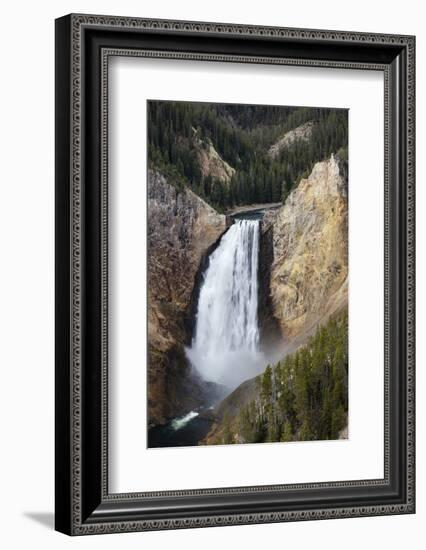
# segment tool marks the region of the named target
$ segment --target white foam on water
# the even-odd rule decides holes
[[[176,431],[182,428],[191,421],[191,420],[199,415],[199,413],[195,411],[190,411],[189,413],[181,417],[176,418],[172,420],[171,425],[172,428]]]

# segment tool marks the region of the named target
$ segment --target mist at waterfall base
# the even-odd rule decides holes
[[[264,370],[266,363],[266,357],[260,350],[258,318],[258,269],[260,220],[242,219],[236,221],[223,236],[218,247],[211,255],[200,290],[196,317],[195,332],[191,347],[185,350],[191,364],[205,380],[226,386],[230,392],[244,381],[255,376]]]
[[[185,351],[192,368],[206,381],[218,384],[225,388],[225,395],[230,393],[243,382],[263,372],[268,362],[273,362],[273,356],[260,351],[260,334],[258,322],[258,271],[260,236],[260,223],[264,210],[239,214],[234,217],[234,222],[222,237],[218,246],[210,256],[200,287],[194,333],[192,343]],[[148,432],[148,448],[198,445],[207,435],[213,423],[213,407],[211,402],[172,420],[164,426],[154,426]]]

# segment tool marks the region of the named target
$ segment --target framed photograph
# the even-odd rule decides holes
[[[405,36],[71,14],[56,20],[56,530],[73,535],[414,513],[414,321],[415,37]]]

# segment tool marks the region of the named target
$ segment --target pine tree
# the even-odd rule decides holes
[[[235,188],[219,191],[212,185],[204,196],[208,202],[223,208],[235,204],[244,204],[285,200],[292,188],[297,185],[301,178],[309,174],[315,162],[322,160],[337,152],[343,161],[347,161],[348,129],[347,111],[332,109],[234,105],[160,101],[149,101],[148,106],[148,145],[149,165],[168,173],[172,173],[171,165],[176,168],[176,173],[180,182],[186,182],[193,189],[199,189],[202,178],[197,150],[202,143],[211,142],[221,157],[238,171],[231,184],[238,182]],[[308,121],[314,122],[311,139],[307,142],[299,141],[282,151],[278,159],[272,159],[267,155],[268,148],[288,131]]]
[[[234,441],[233,435],[231,430],[230,421],[229,415],[228,412],[225,412],[223,420],[223,430],[222,443],[225,444],[232,444]]]

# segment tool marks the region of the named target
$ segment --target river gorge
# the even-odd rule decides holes
[[[148,377],[149,447],[155,447],[216,443],[222,441],[224,417],[234,419],[238,411],[256,396],[255,377],[264,371],[268,364],[273,364],[304,344],[320,324],[347,307],[347,176],[344,166],[337,156],[331,156],[328,160],[316,164],[311,173],[289,196],[284,205],[264,205],[260,208],[240,209],[232,216],[220,214],[189,190],[177,192],[158,171],[149,173],[149,267],[149,356]]]
[[[244,381],[255,376],[263,371],[267,363],[267,354],[260,350],[260,334],[258,317],[260,230],[261,220],[269,205],[260,208],[246,210],[239,209],[238,214],[231,216],[232,223],[222,236],[217,246],[207,259],[205,270],[202,274],[191,345],[185,348],[187,358],[195,377],[200,375],[204,381],[219,385],[222,390],[222,397],[227,395]],[[149,446],[197,445],[207,434],[213,421],[213,410],[218,400],[210,399],[206,403],[180,417],[173,419],[164,426],[150,428],[149,436]]]

